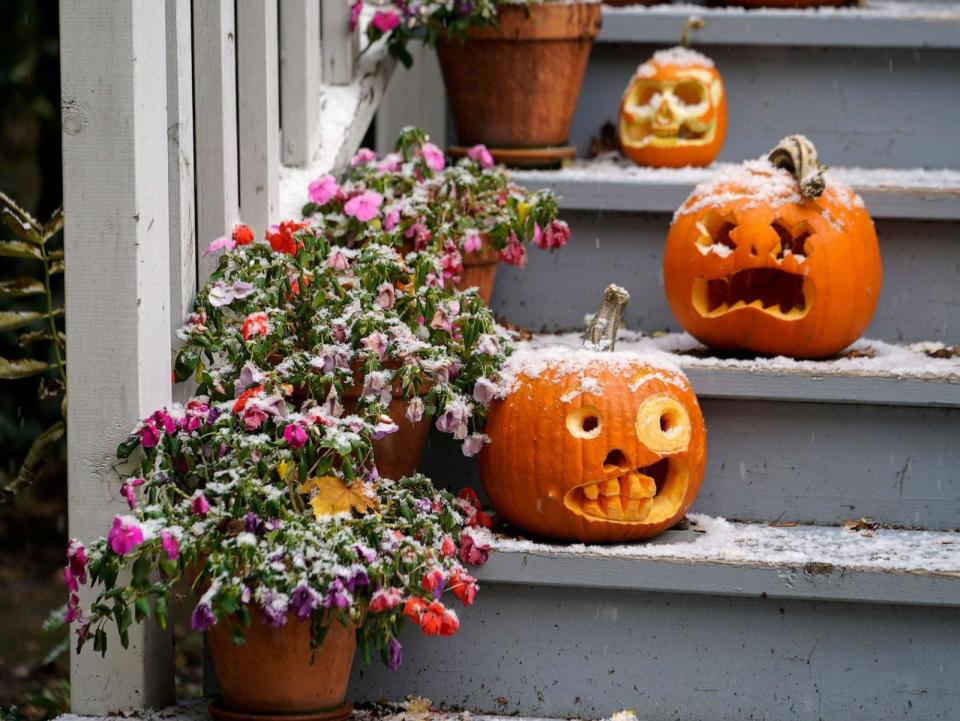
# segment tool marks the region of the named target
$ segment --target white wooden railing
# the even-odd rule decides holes
[[[69,517],[70,535],[90,540],[106,531],[114,514],[123,513],[114,450],[140,417],[171,401],[171,340],[216,259],[201,254],[212,238],[228,233],[240,218],[258,230],[297,209],[309,179],[344,167],[358,146],[383,95],[393,67],[381,46],[357,58],[358,34],[349,30],[349,1],[334,0],[60,0],[67,323]],[[171,635],[147,624],[130,630],[130,649],[124,653],[114,637],[106,659],[88,650],[71,660],[72,706],[77,713],[102,714],[168,704],[174,699]]]

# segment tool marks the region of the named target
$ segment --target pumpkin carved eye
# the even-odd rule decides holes
[[[680,402],[667,394],[658,394],[645,400],[638,411],[636,421],[636,430],[639,440],[649,449],[658,453],[670,453],[685,450],[689,445],[691,430],[688,412]]]
[[[600,411],[596,407],[589,405],[571,410],[567,415],[566,422],[566,426],[568,430],[575,438],[586,439],[596,438],[601,433],[602,420]]]

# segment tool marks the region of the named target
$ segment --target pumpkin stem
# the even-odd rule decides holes
[[[584,347],[595,350],[606,351],[613,351],[625,310],[630,298],[629,293],[623,288],[615,284],[610,284],[606,289],[599,309],[588,324],[584,333]]]
[[[705,20],[698,16],[691,16],[684,24],[681,31],[681,47],[688,49],[689,47],[689,34],[691,30],[699,31],[704,29],[707,26]]]
[[[819,163],[817,151],[812,142],[802,135],[792,135],[782,139],[774,149],[769,152],[768,159],[774,166],[788,170],[799,183],[801,194],[805,199],[816,199],[824,192],[825,186],[823,174],[827,167]]]

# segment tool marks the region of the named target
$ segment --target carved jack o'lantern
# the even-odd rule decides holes
[[[662,167],[707,166],[719,155],[726,135],[726,100],[722,80],[712,60],[699,53],[680,46],[668,50],[656,52],[653,57],[639,67],[622,98],[619,116],[619,140],[623,153],[640,165]]]
[[[507,371],[515,379],[510,394],[491,408],[485,429],[492,440],[479,455],[479,472],[490,501],[502,518],[514,527],[539,536],[587,543],[647,539],[674,525],[692,505],[702,481],[706,462],[705,429],[698,402],[683,373],[633,354],[599,351],[612,348],[628,294],[612,285],[588,332],[587,350],[556,349],[521,352],[511,358]]]
[[[859,196],[846,186],[823,175],[814,146],[800,135],[783,139],[767,159],[747,162],[734,171],[724,172],[697,187],[676,214],[667,239],[664,260],[664,284],[670,307],[682,327],[707,345],[723,349],[740,349],[805,358],[821,358],[837,353],[860,336],[869,323],[880,295],[882,273],[879,247],[873,223]]]

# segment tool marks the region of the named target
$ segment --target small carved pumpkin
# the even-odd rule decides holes
[[[855,191],[823,174],[814,146],[803,136],[786,137],[765,159],[748,162],[699,185],[679,209],[668,234],[664,258],[664,281],[667,298],[679,325],[706,344],[719,349],[739,349],[804,358],[822,358],[837,353],[859,337],[869,323],[880,295],[882,272],[878,241],[872,221]]]
[[[706,460],[705,427],[697,399],[680,369],[634,354],[611,352],[628,294],[612,285],[588,330],[586,350],[557,349],[520,352],[511,358],[506,371],[513,381],[511,392],[491,407],[485,430],[492,439],[479,456],[479,473],[488,496],[501,518],[516,528],[538,536],[581,542],[610,542],[651,538],[674,525],[693,504],[703,478]]]
[[[727,122],[725,93],[721,77],[712,60],[693,50],[679,46],[671,49],[657,52],[637,69],[622,98],[619,115],[619,139],[622,152],[638,164],[659,167],[707,166],[719,155],[725,138]]]

